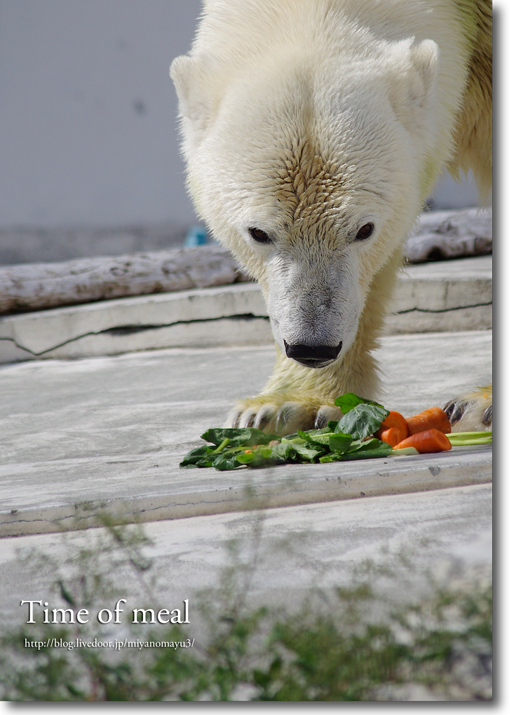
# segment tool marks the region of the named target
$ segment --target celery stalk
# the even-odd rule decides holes
[[[453,446],[469,446],[481,444],[487,444],[492,443],[492,431],[483,431],[479,432],[460,432],[448,434],[446,435]]]
[[[419,453],[417,449],[413,447],[407,447],[405,448],[397,449],[393,449],[391,453],[390,452],[391,456],[401,456],[418,455]]]

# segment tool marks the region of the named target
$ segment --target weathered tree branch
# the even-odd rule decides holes
[[[408,238],[404,251],[408,261],[412,263],[418,263],[435,260],[440,260],[488,254],[492,252],[492,210],[464,209],[466,210],[426,212],[421,215],[416,231]]]
[[[42,309],[109,299],[230,284],[248,279],[239,269],[228,250],[218,245],[196,247],[112,257],[85,258],[57,263],[21,264],[0,268],[0,313]]]

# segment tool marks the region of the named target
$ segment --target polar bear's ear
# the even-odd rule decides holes
[[[410,47],[411,62],[415,71],[411,88],[411,99],[420,106],[426,106],[427,102],[433,94],[435,89],[438,68],[439,50],[438,46],[433,40],[425,40],[418,44]]]
[[[430,121],[436,94],[436,82],[438,69],[439,49],[436,43],[431,40],[425,40],[419,43],[410,45],[407,41],[398,44],[397,52],[400,56],[394,66],[392,86],[390,90],[390,100],[397,116],[410,131],[418,129],[425,123]]]
[[[207,77],[203,62],[187,55],[183,55],[176,58],[172,63],[170,69],[170,75],[174,83],[179,103],[179,113],[185,119],[189,120],[189,124],[196,133],[198,139],[205,131],[211,119],[211,104],[207,90]]]

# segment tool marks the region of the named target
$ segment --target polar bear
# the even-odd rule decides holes
[[[377,368],[373,355],[402,259],[402,245],[443,167],[455,174],[472,168],[482,196],[489,196],[491,183],[491,5],[489,0],[207,0],[190,55],[177,57],[169,70],[177,91],[188,186],[199,213],[213,233],[260,284],[267,305],[277,349],[276,368],[261,395],[238,402],[228,417],[227,426],[251,426],[281,434],[322,425],[339,416],[333,400],[347,390],[372,399],[378,392]],[[474,422],[479,422],[491,399],[478,393],[468,401],[477,408]],[[465,398],[448,406],[454,421],[464,411]]]

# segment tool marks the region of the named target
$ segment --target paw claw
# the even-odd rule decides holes
[[[329,420],[338,419],[341,413],[338,409],[332,406],[324,405],[318,408],[305,402],[295,401],[280,402],[277,396],[267,395],[262,395],[256,398],[249,399],[238,404],[230,413],[224,427],[240,428],[251,427],[270,433],[278,434],[282,436],[301,430],[307,430],[313,428],[318,419],[324,427]]]
[[[274,418],[276,412],[276,408],[272,405],[264,405],[258,412],[253,426],[258,429],[263,430],[270,425]]]
[[[492,426],[492,404],[488,407],[487,407],[482,416],[482,423],[487,426]]]
[[[461,419],[469,403],[465,401],[459,401],[453,400],[448,403],[443,408],[447,415],[452,426]]]
[[[340,409],[327,405],[323,405],[318,410],[315,418],[314,427],[316,429],[321,429],[327,426],[329,421],[337,421],[342,417],[342,413]]]
[[[296,402],[285,402],[280,408],[277,413],[275,421],[275,432],[278,434],[289,434],[301,429],[308,429],[306,416],[304,413],[304,405]]]
[[[230,412],[223,426],[225,428],[238,428],[240,418],[242,414],[242,409],[241,411],[238,407],[234,407]]]
[[[492,429],[492,392],[491,388],[483,388],[470,393],[463,394],[449,401],[443,408],[447,415],[454,432],[481,431]]]
[[[242,412],[238,421],[238,428],[248,428],[253,427],[254,422],[256,417],[256,414],[253,409],[248,408],[248,409]]]

